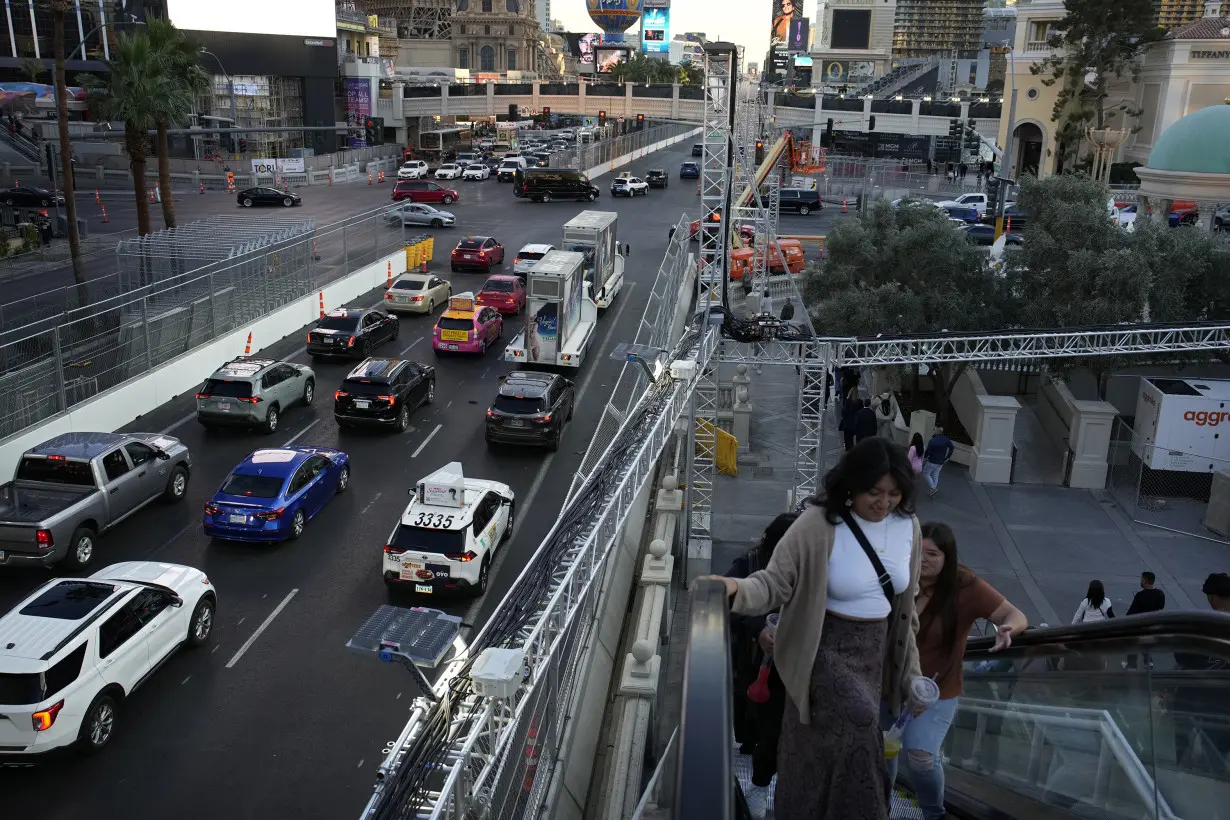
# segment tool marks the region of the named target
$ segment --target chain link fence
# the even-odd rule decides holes
[[[1108,486],[1114,499],[1134,522],[1210,540],[1230,543],[1230,539],[1205,527],[1203,522],[1209,505],[1213,473],[1230,471],[1230,462],[1203,455],[1171,451],[1161,452],[1120,418],[1116,418],[1108,458],[1110,463]],[[1167,464],[1183,467],[1188,462],[1202,470],[1197,472],[1149,467],[1150,463],[1161,464],[1159,457]]]
[[[226,217],[142,237],[119,251],[125,261],[112,284],[118,294],[33,321],[20,328],[0,334],[0,439],[42,422],[128,380],[139,377],[185,353],[255,321],[404,246],[407,236],[400,224],[388,222],[382,209],[319,229],[309,220],[271,233],[265,242],[251,237],[234,243]],[[210,261],[200,248],[213,232],[213,255],[222,257]]]

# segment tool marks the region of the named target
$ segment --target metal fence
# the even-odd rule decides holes
[[[552,160],[552,164],[584,170],[597,168],[620,157],[646,148],[655,143],[696,130],[697,125],[693,123],[670,123],[589,144],[559,152]]]
[[[1129,517],[1137,523],[1209,540],[1230,543],[1230,539],[1206,528],[1203,522],[1209,504],[1213,472],[1230,470],[1230,462],[1218,460],[1205,455],[1188,454],[1166,450],[1168,462],[1172,464],[1180,463],[1188,458],[1202,465],[1213,465],[1213,471],[1190,472],[1150,468],[1149,463],[1154,462],[1155,446],[1136,433],[1122,419],[1117,418],[1113,429],[1108,457],[1110,464],[1108,486],[1115,500]]]
[[[317,230],[272,232],[267,242],[251,243],[240,252],[208,263],[188,253],[176,258],[174,236],[159,237],[158,252],[130,248],[130,260],[139,277],[143,269],[148,275],[137,284],[118,273],[109,285],[117,295],[32,321],[19,329],[0,334],[0,439],[37,424],[129,379],[139,377],[187,352],[253,322],[404,246],[405,229],[386,220],[383,208]],[[199,227],[182,234],[184,242],[203,242]],[[144,237],[141,241],[189,229],[185,227]],[[181,259],[185,271],[176,274],[173,259]],[[230,241],[222,235],[216,245],[225,246]],[[64,295],[65,304],[76,304],[71,295]],[[256,339],[257,346],[273,340]]]

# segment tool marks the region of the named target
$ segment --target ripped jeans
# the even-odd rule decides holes
[[[942,699],[910,722],[904,731],[899,758],[887,761],[890,782],[896,781],[899,759],[905,758],[908,777],[925,820],[940,820],[947,813],[944,806],[945,784],[940,749],[954,717],[958,698]],[[886,730],[892,725],[893,721],[882,704],[881,711],[881,726]]]

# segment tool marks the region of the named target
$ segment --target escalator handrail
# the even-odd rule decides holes
[[[1061,645],[1070,646],[1088,642],[1147,637],[1179,636],[1223,643],[1230,654],[1230,613],[1206,611],[1167,612],[1118,617],[1088,623],[1032,628],[1013,638],[1012,649]],[[969,638],[966,648],[966,659],[988,656],[995,642],[994,636]]]
[[[703,580],[696,583],[690,598],[688,636],[682,685],[682,709],[678,733],[678,751],[675,781],[674,818],[678,820],[730,820],[734,811],[733,726],[733,686],[730,657],[729,600],[723,582]]]

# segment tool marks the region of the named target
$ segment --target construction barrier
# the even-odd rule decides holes
[[[715,462],[718,472],[730,476],[737,476],[737,460],[738,442],[735,436],[720,428],[715,428],[711,422],[703,419],[696,419],[696,446],[698,455],[711,455],[710,449],[716,433],[716,451]]]
[[[433,258],[434,244],[434,238],[426,235],[420,235],[409,239],[405,245],[406,261],[406,267],[407,271],[418,270],[426,273],[427,267],[427,262]]]

